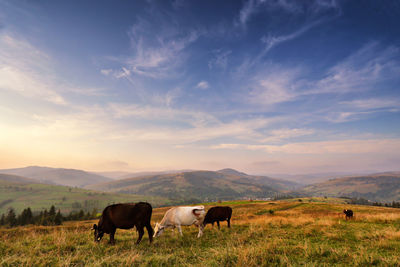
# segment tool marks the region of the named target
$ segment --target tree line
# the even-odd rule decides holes
[[[18,216],[13,208],[9,208],[7,213],[2,215],[0,218],[0,226],[4,226],[11,227],[27,225],[31,224],[38,225],[48,226],[55,225],[61,225],[63,221],[84,220],[93,219],[97,218],[97,211],[95,208],[90,212],[85,213],[82,209],[79,211],[72,211],[66,216],[61,214],[59,209],[56,213],[56,209],[53,204],[48,211],[47,209],[38,213],[33,213],[30,207],[24,209]]]
[[[364,198],[360,198],[354,197],[356,198],[345,198],[349,200],[345,201],[349,204],[365,205],[376,206],[389,207],[396,208],[400,208],[400,202],[398,202],[394,201],[386,203],[382,202],[373,202]]]

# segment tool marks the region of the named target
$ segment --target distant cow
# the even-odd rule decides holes
[[[351,210],[344,209],[343,212],[345,215],[346,220],[349,219],[353,218],[353,211]]]
[[[217,206],[209,209],[207,213],[203,222],[204,228],[206,225],[211,223],[214,227],[214,222],[217,222],[218,228],[219,230],[220,228],[220,221],[227,221],[228,225],[228,228],[230,228],[230,221],[232,214],[232,208],[231,208],[227,206]]]
[[[183,235],[182,233],[181,226],[187,226],[195,224],[199,228],[199,232],[197,236],[198,237],[202,236],[203,232],[203,226],[202,224],[204,219],[205,213],[204,206],[195,206],[193,207],[175,207],[168,210],[165,214],[163,218],[160,223],[156,223],[154,237],[156,237],[162,234],[165,228],[177,228],[181,236]]]
[[[130,229],[136,226],[139,236],[135,244],[139,244],[144,234],[144,226],[148,230],[150,244],[152,241],[153,230],[150,223],[152,212],[152,207],[149,203],[143,202],[138,203],[124,204],[116,204],[108,206],[105,208],[99,221],[97,226],[96,224],[93,225],[94,233],[94,241],[99,243],[105,233],[110,234],[110,239],[109,243],[115,244],[114,235],[117,228],[124,229]]]

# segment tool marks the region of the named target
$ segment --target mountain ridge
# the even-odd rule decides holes
[[[153,195],[158,195],[170,198],[196,198],[200,200],[210,200],[242,198],[263,198],[272,197],[276,194],[281,193],[290,189],[297,184],[292,182],[282,181],[267,177],[257,176],[253,176],[231,169],[223,169],[218,171],[209,171],[205,170],[197,171],[185,171],[176,173],[172,173],[142,176],[129,178],[87,186],[86,188],[108,192],[129,193],[139,193]]]
[[[400,201],[400,172],[383,172],[368,175],[356,176],[347,176],[338,178],[334,178],[327,181],[306,186],[295,192],[305,195],[316,196],[322,196],[349,197],[364,198],[373,201],[383,202]]]
[[[21,176],[27,178],[32,179],[38,182],[48,184],[54,184],[75,187],[82,187],[86,186],[90,184],[94,184],[102,182],[112,181],[112,179],[99,175],[81,170],[75,169],[59,168],[55,168],[36,166],[28,166],[28,167],[8,169],[1,169],[0,173]]]

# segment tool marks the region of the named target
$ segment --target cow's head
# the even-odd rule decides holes
[[[157,237],[162,234],[165,228],[165,226],[163,226],[158,223],[157,222],[154,229],[154,233],[153,237]]]
[[[104,234],[103,230],[95,224],[94,223],[92,230],[94,230],[94,241],[96,242],[100,242]]]

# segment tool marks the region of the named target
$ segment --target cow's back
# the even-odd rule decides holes
[[[229,218],[231,218],[232,213],[232,209],[230,207],[226,206],[216,206],[218,207],[213,207],[209,209],[205,217],[205,222],[210,222],[220,220],[225,220]]]
[[[138,224],[144,225],[151,222],[150,221],[152,213],[152,208],[150,204],[144,202],[140,202],[135,204],[115,204],[107,207],[102,215],[107,217],[102,219],[107,220],[113,224],[116,228],[129,229]]]
[[[164,223],[168,225],[173,225],[177,224],[182,225],[189,225],[193,224],[194,221],[198,221],[203,220],[205,214],[204,210],[204,206],[199,206],[195,207],[174,207],[167,211],[163,219],[162,223]],[[199,211],[196,216],[193,212],[194,208],[195,209]]]

